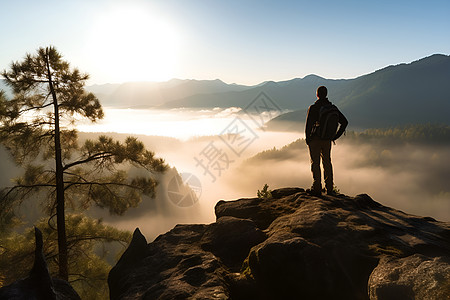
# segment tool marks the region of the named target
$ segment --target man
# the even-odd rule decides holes
[[[309,107],[306,120],[305,131],[306,142],[309,148],[311,160],[311,169],[313,176],[313,184],[311,188],[311,193],[315,195],[321,195],[322,190],[320,162],[321,157],[323,161],[325,188],[326,187],[327,194],[332,195],[334,194],[333,172],[331,160],[331,142],[339,138],[344,132],[348,123],[348,122],[344,115],[335,107],[337,122],[340,125],[338,130],[333,132],[329,137],[324,137],[319,133],[322,128],[319,127],[325,125],[320,123],[321,114],[323,120],[323,108],[333,106],[327,97],[327,88],[324,86],[320,86],[317,90],[316,94],[318,99]]]

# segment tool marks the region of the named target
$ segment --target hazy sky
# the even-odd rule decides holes
[[[413,61],[435,53],[450,54],[450,0],[430,0],[424,1],[408,0],[368,1],[364,0],[264,1],[208,1],[204,0],[182,1],[167,0],[161,1],[137,0],[43,0],[37,1],[13,0],[0,0],[0,70],[7,68],[12,60],[19,60],[28,52],[34,52],[40,46],[54,45],[72,65],[91,74],[90,84],[115,83],[127,81],[163,81],[171,78],[214,79],[219,78],[228,83],[256,84],[266,80],[283,80],[315,74],[328,78],[352,78],[372,72],[387,65]]]

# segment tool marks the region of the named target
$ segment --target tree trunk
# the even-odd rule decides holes
[[[65,210],[64,187],[63,169],[62,160],[60,136],[59,117],[59,110],[58,103],[52,80],[51,70],[50,68],[48,52],[47,53],[47,66],[49,85],[50,91],[52,95],[54,108],[55,128],[54,138],[55,146],[56,180],[56,201],[57,225],[58,249],[59,277],[64,280],[68,281],[68,256],[67,241],[65,223]]]

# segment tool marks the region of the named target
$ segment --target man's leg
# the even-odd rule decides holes
[[[321,183],[321,172],[320,168],[321,148],[320,141],[318,140],[314,140],[309,143],[309,149],[311,161],[311,171],[313,176],[313,180],[312,191],[320,193],[322,188]]]
[[[327,194],[333,191],[334,184],[333,179],[333,171],[331,159],[331,141],[321,141],[322,143],[322,148],[321,150],[323,165],[324,170],[324,174],[325,186],[327,190]]]

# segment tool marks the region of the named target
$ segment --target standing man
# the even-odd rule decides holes
[[[309,148],[311,160],[311,169],[313,177],[313,184],[310,191],[314,195],[321,195],[322,189],[320,162],[322,157],[323,163],[325,187],[328,195],[334,195],[333,170],[331,160],[331,142],[339,138],[344,132],[348,124],[346,117],[327,99],[327,88],[321,85],[317,90],[316,94],[318,99],[309,107],[306,120],[305,131],[306,142]]]

